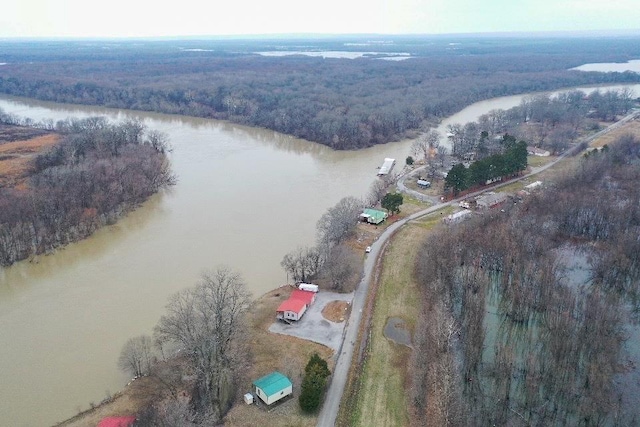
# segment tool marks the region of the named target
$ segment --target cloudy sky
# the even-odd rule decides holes
[[[640,3],[636,0],[329,0],[315,1],[293,0],[182,0],[178,1],[146,0],[118,0],[102,1],[80,0],[15,0],[4,3],[0,17],[0,37],[125,37],[318,33],[334,34],[338,33],[427,34],[450,33],[613,30],[640,30]]]

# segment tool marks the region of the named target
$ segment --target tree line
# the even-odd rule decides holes
[[[344,291],[354,288],[356,284],[357,274],[361,269],[362,259],[360,255],[355,253],[353,249],[347,245],[347,240],[353,236],[364,208],[370,206],[374,206],[380,202],[383,208],[388,210],[390,214],[399,212],[402,201],[402,194],[387,193],[388,186],[394,181],[395,177],[387,175],[376,179],[371,185],[367,196],[363,199],[350,196],[343,198],[330,208],[321,216],[316,225],[316,242],[314,246],[298,247],[284,256],[281,265],[293,282],[306,282],[314,280],[319,280],[326,283],[332,289],[338,291]]]
[[[522,141],[516,141],[515,137],[505,133],[500,143],[504,146],[504,154],[497,154],[472,162],[468,168],[461,163],[454,165],[449,171],[445,179],[445,191],[452,191],[455,197],[460,191],[473,187],[485,185],[493,181],[512,176],[524,171],[527,167],[527,157],[528,155],[526,142]]]
[[[627,331],[637,329],[640,285],[640,191],[637,185],[640,172],[640,141],[631,136],[623,136],[608,149],[585,157],[575,171],[555,181],[553,191],[537,192],[506,212],[489,213],[459,226],[438,232],[426,240],[420,250],[415,272],[421,286],[422,312],[416,327],[411,368],[410,393],[414,425],[502,425],[597,426],[636,425],[640,417],[636,402],[627,396],[625,379],[634,374],[624,369]],[[582,262],[586,263],[587,277],[571,273]]]
[[[533,146],[546,149],[553,153],[561,153],[582,134],[599,129],[599,121],[613,121],[618,117],[628,113],[636,101],[637,95],[627,87],[619,90],[594,91],[588,94],[580,90],[573,90],[555,95],[547,94],[539,94],[525,97],[518,106],[505,110],[493,110],[483,115],[475,122],[470,122],[464,125],[454,124],[448,126],[448,138],[452,145],[452,154],[459,159],[471,154],[480,159],[502,151],[500,144],[504,135],[509,134],[520,140],[524,140]]]
[[[34,255],[45,253],[69,243],[86,237],[105,224],[110,224],[160,190],[175,182],[166,154],[168,146],[166,136],[156,131],[146,131],[145,127],[139,120],[128,120],[120,124],[111,124],[102,116],[85,119],[61,121],[55,124],[55,131],[61,135],[61,140],[56,146],[37,156],[32,166],[33,171],[24,188],[0,188],[0,264],[5,266]],[[48,128],[49,124],[38,124]]]
[[[295,56],[278,58],[227,52],[189,54],[166,50],[149,52],[142,49],[137,56],[126,48],[121,56],[114,56],[113,52],[94,50],[91,56],[61,48],[64,53],[43,51],[27,43],[23,50],[12,50],[12,62],[0,69],[0,92],[52,101],[144,110],[229,120],[238,123],[267,128],[324,144],[336,149],[356,149],[415,135],[423,126],[432,124],[474,102],[493,97],[591,84],[640,82],[640,76],[635,73],[592,73],[567,70],[594,58],[584,53],[572,56],[569,52],[541,54],[539,46],[524,44],[523,49],[504,52],[481,46],[466,53],[432,51],[405,61],[385,61],[373,58],[351,59],[327,59]]]

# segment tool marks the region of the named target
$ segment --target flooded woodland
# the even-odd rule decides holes
[[[640,159],[640,141],[624,135],[609,148],[580,160],[576,169],[554,182],[553,190],[530,195],[522,201],[454,228],[443,230],[425,242],[417,266],[417,273],[423,286],[424,313],[417,327],[413,367],[412,403],[421,421],[434,416],[450,425],[584,425],[637,425],[640,418],[637,405],[639,397],[638,346],[640,287],[640,194],[637,188]]]

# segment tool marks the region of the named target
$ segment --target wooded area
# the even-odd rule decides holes
[[[624,380],[634,372],[625,368],[626,363],[636,363],[633,343],[625,344],[628,335],[637,330],[640,294],[640,191],[637,184],[640,177],[640,141],[625,135],[609,148],[585,157],[576,170],[554,183],[553,191],[535,193],[506,211],[485,215],[430,236],[420,250],[415,272],[423,286],[421,297],[423,312],[416,329],[411,374],[411,394],[415,425],[533,425],[564,426],[636,425],[640,419],[637,404],[637,390]]]
[[[167,144],[165,135],[153,131],[147,132],[140,121],[128,120],[118,125],[110,124],[105,118],[96,117],[88,119],[60,121],[55,126],[55,131],[61,135],[61,141],[51,149],[36,157],[32,167],[33,171],[23,188],[0,187],[0,265],[8,265],[30,256],[45,253],[66,244],[88,236],[101,226],[111,223],[161,189],[175,182],[166,154]],[[0,118],[8,119],[1,111]],[[47,129],[48,124],[38,124]]]
[[[284,41],[236,41],[206,40],[106,43],[106,48],[84,42],[5,42],[0,45],[0,60],[8,63],[0,68],[0,92],[51,101],[163,112],[221,119],[270,129],[324,144],[337,149],[354,149],[387,142],[411,135],[474,102],[498,96],[548,90],[587,84],[640,82],[638,73],[600,73],[573,71],[568,69],[589,62],[629,59],[640,55],[640,44],[631,39],[566,39],[466,38],[455,50],[440,38],[396,37],[390,44],[366,47],[382,56],[403,51],[412,54],[411,59],[400,61],[383,60],[372,54],[358,59],[337,59],[301,56],[265,57],[254,53],[264,50],[297,50],[302,42],[311,50],[354,50],[354,46],[340,39]]]

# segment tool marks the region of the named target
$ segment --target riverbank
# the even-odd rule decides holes
[[[317,353],[328,362],[329,368],[333,369],[333,349],[302,339],[284,335],[269,333],[268,328],[275,320],[275,311],[279,304],[289,297],[293,287],[284,285],[263,295],[252,304],[248,321],[250,327],[248,345],[253,356],[248,371],[244,373],[244,382],[239,391],[232,408],[225,417],[224,425],[234,427],[243,427],[253,425],[268,425],[278,427],[284,427],[294,425],[302,427],[315,426],[316,417],[302,413],[299,407],[297,398],[299,394],[304,367],[312,354]],[[94,427],[103,417],[134,415],[144,409],[147,405],[158,402],[158,397],[167,392],[151,378],[143,377],[131,382],[121,391],[92,408],[56,425],[56,427]],[[277,370],[288,376],[293,382],[294,397],[269,412],[255,405],[246,405],[241,398],[243,394],[251,391],[251,381],[273,371]],[[336,317],[334,304],[330,304],[325,316],[330,319]],[[344,321],[344,310],[342,314]]]

